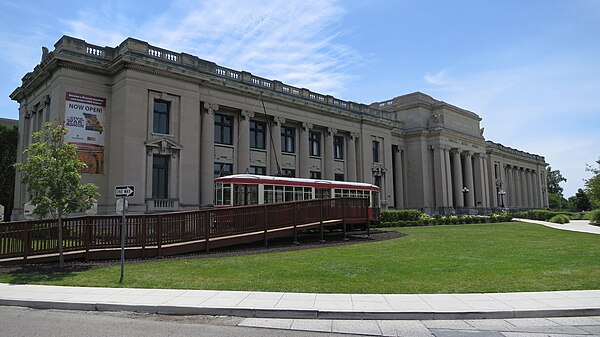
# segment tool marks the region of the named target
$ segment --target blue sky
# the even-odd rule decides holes
[[[292,0],[280,1],[230,0],[200,1],[0,1],[0,117],[17,118],[17,104],[7,97],[20,83],[20,79],[40,61],[42,45],[52,49],[55,42],[63,35],[70,35],[100,46],[116,46],[127,37],[134,37],[167,49],[189,53],[222,65],[356,102],[369,103],[416,91],[427,93],[435,98],[474,112],[481,116],[486,139],[546,157],[553,169],[559,169],[568,180],[563,186],[567,197],[573,195],[589,175],[585,170],[585,163],[593,164],[600,156],[600,0],[401,1],[364,1]]]

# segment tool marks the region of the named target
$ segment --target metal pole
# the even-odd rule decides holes
[[[125,232],[126,232],[125,228],[126,218],[125,220],[126,204],[125,205],[126,200],[125,197],[122,197],[122,217],[121,238],[121,248],[120,275],[120,279],[119,283],[123,283],[124,273],[124,259],[125,253],[124,255],[125,249]]]

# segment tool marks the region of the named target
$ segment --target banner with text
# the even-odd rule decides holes
[[[66,141],[70,143],[76,144],[78,148],[77,152],[80,159],[87,164],[87,168],[82,171],[82,173],[99,174],[103,174],[104,158],[104,115],[106,107],[106,98],[97,97],[70,92],[66,92],[65,125],[68,130],[66,137]]]

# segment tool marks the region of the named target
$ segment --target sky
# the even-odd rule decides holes
[[[115,47],[129,36],[169,50],[188,53],[229,68],[248,71],[256,75],[343,99],[367,104],[418,91],[480,115],[485,139],[544,157],[553,170],[559,170],[567,180],[562,186],[566,197],[573,196],[591,174],[584,169],[600,158],[600,0],[491,0],[487,1],[431,0],[346,0],[298,0],[272,1],[250,0],[178,1],[127,0],[79,1],[26,1],[0,0],[0,117],[18,119],[18,104],[9,98],[10,93],[21,84],[21,78],[40,62],[42,45],[51,49],[62,35],[74,36],[94,45]]]

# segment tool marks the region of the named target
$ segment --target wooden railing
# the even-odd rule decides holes
[[[200,243],[200,249],[197,245],[193,250],[198,250],[238,243],[240,238],[249,237],[243,242],[256,241],[256,235],[264,235],[265,242],[277,232],[296,237],[298,231],[310,228],[321,228],[321,233],[324,227],[342,224],[345,233],[346,223],[355,222],[368,223],[369,214],[368,199],[350,198],[339,198],[335,199],[320,199],[283,203],[247,206],[174,213],[131,215],[126,216],[126,231],[125,246],[140,251],[139,256],[168,255],[164,248],[193,242]],[[0,260],[28,262],[29,258],[58,253],[57,245],[58,227],[56,220],[38,220],[0,223]],[[90,252],[113,251],[120,246],[121,216],[84,216],[65,219],[63,223],[63,240],[64,252],[79,252],[71,258],[90,258]],[[102,258],[102,254],[96,254],[98,258]],[[174,249],[173,253],[183,251]],[[212,241],[219,241],[218,245]]]

